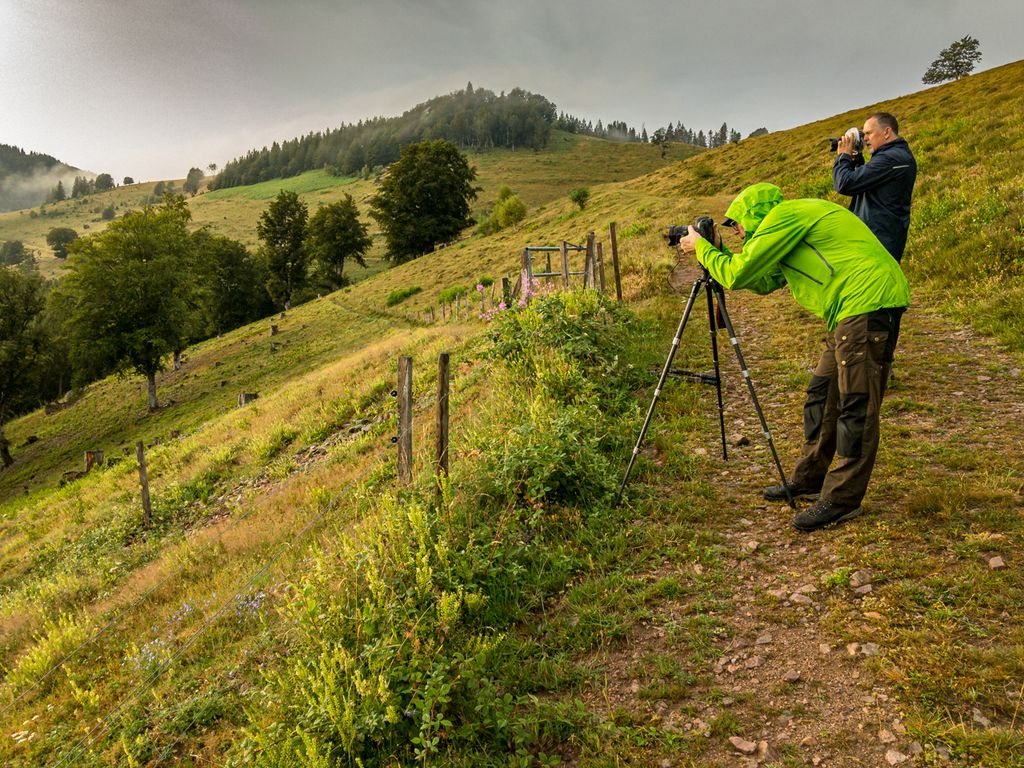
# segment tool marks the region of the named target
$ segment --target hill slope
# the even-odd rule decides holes
[[[11,211],[40,205],[45,201],[49,192],[56,187],[58,182],[62,182],[69,194],[75,174],[79,169],[69,166],[46,154],[25,151],[12,145],[0,144],[0,212]]]
[[[704,151],[691,145],[671,144],[664,159],[656,146],[613,142],[555,131],[545,150],[499,150],[469,153],[470,163],[477,168],[480,190],[472,211],[477,215],[493,205],[499,186],[509,185],[532,210],[564,197],[576,186],[622,181],[665,166]],[[218,190],[188,198],[195,226],[209,226],[214,232],[237,239],[254,249],[258,244],[255,225],[260,214],[281,190],[295,191],[312,210],[320,203],[329,204],[348,192],[357,200],[361,214],[376,235],[375,223],[366,219],[369,199],[375,192],[374,182],[353,177],[336,177],[322,171],[312,171],[287,179],[277,179],[255,185]],[[54,227],[68,227],[83,235],[103,229],[106,224],[100,212],[112,206],[117,216],[153,200],[154,184],[137,184],[47,206],[43,214],[25,210],[0,214],[0,240],[20,240],[36,252],[41,271],[48,276],[59,276],[60,264],[46,244],[46,234]],[[369,275],[380,271],[383,242],[378,238],[369,255]],[[357,266],[352,275],[357,280],[365,276]],[[183,181],[175,179],[174,186],[180,190]]]
[[[403,706],[392,713],[354,709],[368,741],[411,727],[443,748],[437,763],[499,765],[559,758],[578,765],[733,765],[736,751],[766,741],[765,764],[932,764],[948,753],[952,765],[1020,766],[1021,570],[997,567],[1024,557],[1020,507],[1022,271],[1024,65],[1017,64],[782,133],[722,148],[642,177],[596,187],[585,212],[554,195],[515,232],[469,240],[287,313],[272,351],[266,323],[239,330],[191,349],[184,369],[161,382],[176,404],[149,418],[136,381],[103,381],[65,412],[28,415],[8,428],[20,462],[0,479],[0,659],[6,668],[4,761],[13,765],[53,764],[76,754],[92,764],[187,762],[191,753],[221,764],[246,724],[261,735],[239,762],[287,765],[285,751],[337,739],[350,685],[368,708],[385,682]],[[921,167],[906,265],[914,293],[884,421],[884,448],[865,518],[809,538],[789,531],[787,510],[765,507],[755,491],[771,479],[735,369],[727,368],[730,423],[754,442],[717,462],[711,404],[686,384],[667,391],[625,509],[595,503],[615,481],[651,393],[639,373],[663,361],[681,307],[669,276],[675,262],[660,236],[664,226],[721,210],[745,183],[772,179],[790,195],[831,195],[827,138],[878,107],[897,113]],[[422,324],[418,319],[445,288],[515,272],[523,246],[582,240],[618,221],[627,300],[641,317],[594,314],[570,302],[548,317],[573,334],[551,336],[543,313],[522,315],[541,364],[532,379],[483,356],[478,322]],[[785,297],[736,296],[730,308],[788,466],[799,442],[797,408],[820,328]],[[435,519],[415,507],[416,492],[391,503],[394,358],[414,356],[419,468],[428,466],[434,365],[442,348],[455,357],[452,499]],[[589,460],[572,466],[588,483],[573,503],[494,503],[503,466],[577,454]],[[56,474],[88,445],[112,452],[160,438],[149,459],[157,515],[149,529],[140,524],[134,466],[127,461],[55,491]],[[546,403],[549,391],[582,395],[554,412],[613,422],[583,421],[562,434]],[[384,653],[340,642],[351,615]],[[681,356],[696,366],[706,357],[706,329],[686,338]],[[391,290],[424,289],[394,309],[384,304]],[[241,390],[262,392],[256,405],[237,410],[233,396]],[[959,324],[961,317],[1006,343],[1002,349]],[[426,469],[417,476],[423,499],[434,497]],[[602,355],[617,330],[620,359]],[[414,680],[448,684],[456,699]],[[454,724],[430,726],[435,710]],[[603,434],[607,456],[587,439]],[[345,677],[375,668],[381,678]],[[39,679],[68,655],[58,674]]]

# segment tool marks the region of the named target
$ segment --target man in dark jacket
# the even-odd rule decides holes
[[[833,168],[834,189],[841,194],[852,196],[850,208],[871,230],[897,262],[901,261],[905,247],[909,228],[911,199],[917,171],[916,161],[906,141],[898,135],[898,122],[894,116],[885,111],[868,116],[863,129],[865,147],[873,153],[866,165],[860,155],[853,151],[853,137],[848,134],[840,139]]]

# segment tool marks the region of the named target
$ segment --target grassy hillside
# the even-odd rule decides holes
[[[479,192],[472,211],[480,214],[492,206],[500,186],[509,185],[532,210],[565,197],[574,187],[627,180],[701,152],[690,145],[674,144],[662,160],[659,149],[651,145],[622,144],[554,131],[550,145],[542,152],[500,150],[469,155],[471,164],[477,168]],[[377,234],[375,223],[366,217],[369,201],[375,192],[375,183],[351,177],[334,177],[323,171],[312,171],[293,178],[274,180],[247,187],[236,187],[198,195],[189,199],[194,225],[210,227],[213,231],[240,241],[253,248],[259,245],[255,227],[259,216],[281,190],[295,191],[310,208],[336,201],[345,193],[353,195],[373,234]],[[0,214],[0,240],[21,240],[36,253],[42,273],[47,276],[59,276],[60,264],[46,244],[46,235],[53,227],[70,227],[83,236],[106,226],[100,214],[111,205],[119,217],[151,197],[155,182],[124,187],[83,198],[45,206],[43,212],[24,210]],[[378,239],[368,258],[369,275],[380,271],[384,244]],[[367,275],[357,266],[353,266],[355,280]],[[183,180],[174,180],[174,187],[180,191]]]
[[[6,729],[0,756],[9,765],[225,764],[342,765],[363,749],[367,764],[540,765],[734,765],[735,739],[772,727],[773,765],[835,764],[886,764],[888,736],[922,748],[902,763],[1019,766],[1024,749],[1019,712],[1024,641],[1016,618],[1024,595],[1019,412],[1024,321],[1023,63],[781,133],[742,142],[657,169],[656,151],[568,137],[548,153],[476,157],[486,192],[506,182],[526,198],[532,213],[518,230],[465,241],[288,312],[272,345],[267,320],[189,349],[183,369],[158,380],[166,408],[147,416],[141,382],[110,378],[61,413],[26,415],[7,429],[18,463],[0,476],[0,704]],[[644,371],[661,363],[681,308],[661,231],[704,212],[718,215],[745,184],[769,179],[791,196],[832,196],[826,141],[879,107],[895,112],[921,165],[906,264],[914,295],[899,378],[886,404],[889,430],[872,497],[874,515],[814,538],[793,536],[782,513],[759,502],[765,453],[754,447],[721,464],[706,455],[715,426],[695,388],[671,388],[623,510],[608,503],[650,394]],[[417,319],[445,289],[515,272],[522,247],[603,236],[613,219],[619,226],[627,311],[586,296],[550,297],[495,321],[424,324]],[[773,420],[781,420],[787,464],[799,440],[795,414],[819,329],[783,295],[734,306]],[[414,356],[418,467],[414,488],[394,493],[394,359]],[[454,353],[452,481],[439,508],[430,481],[434,372],[440,350]],[[58,477],[92,447],[119,457],[139,440],[147,442],[156,519],[142,527],[132,458],[57,489]],[[193,200],[196,222],[255,220],[271,188]],[[806,679],[825,664],[815,650],[870,642],[882,650],[854,668],[855,651],[827,678]],[[313,200],[370,187],[313,174],[292,180]],[[757,671],[750,648],[780,646],[792,636],[779,663]],[[875,574],[875,592],[849,600],[853,574],[865,566]],[[574,210],[564,192],[583,183],[593,188],[586,211]],[[811,609],[767,594],[809,586]],[[698,327],[681,356],[700,360],[708,339]],[[403,287],[423,290],[389,309],[386,296]],[[254,405],[236,407],[239,391],[261,392]],[[1000,341],[980,344],[966,323]],[[805,682],[785,667],[799,657]],[[997,551],[1011,568],[986,566]]]

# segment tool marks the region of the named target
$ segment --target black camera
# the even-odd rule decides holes
[[[852,148],[855,153],[861,153],[864,146],[864,136],[860,129],[856,128],[852,128],[846,133],[855,132],[855,136]],[[842,137],[829,137],[831,152],[837,152],[839,143]]]
[[[709,241],[714,242],[714,223],[711,217],[705,216],[700,216],[694,222],[693,227],[699,235]],[[681,238],[688,235],[690,228],[686,225],[676,225],[668,227],[666,235],[669,247],[678,247]]]

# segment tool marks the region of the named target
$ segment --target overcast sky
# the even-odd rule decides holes
[[[983,57],[978,69],[987,69],[1024,58],[1024,0],[865,0],[843,3],[797,0],[650,1],[572,0],[418,0],[0,0],[0,142],[51,155],[73,166],[139,181],[183,177],[191,166],[221,165],[250,149],[366,117],[396,115],[426,99],[472,85],[498,92],[518,86],[548,98],[561,110],[595,122],[617,120],[649,130],[680,120],[693,129],[717,128],[724,121],[744,135],[761,126],[778,131],[922,89],[921,75],[944,47],[967,34],[980,40]]]

